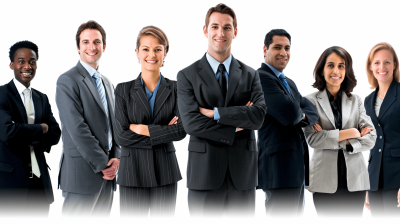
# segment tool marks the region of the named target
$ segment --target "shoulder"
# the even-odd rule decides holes
[[[371,92],[365,99],[365,102],[369,102],[374,95],[374,92],[376,91]]]
[[[131,80],[131,81],[119,83],[116,87],[115,92],[120,95],[122,95],[126,92],[128,91],[128,93],[130,89],[133,88],[135,81],[136,80]]]
[[[0,88],[0,100],[3,100],[7,98],[7,94],[10,92],[8,88],[8,85],[10,84],[3,84],[5,85],[1,85]]]
[[[239,63],[240,67],[241,68],[243,73],[247,72],[253,74],[257,73],[256,72],[256,70],[249,66],[239,60],[235,58],[232,60],[236,60]]]
[[[316,104],[318,95],[322,92],[321,91],[318,91],[314,92],[304,97],[311,101],[314,105]]]
[[[103,83],[104,82],[105,82],[111,85],[112,85],[112,82],[107,78],[108,77],[102,74]]]
[[[57,84],[61,84],[61,82],[70,81],[78,79],[80,77],[81,77],[80,73],[76,66],[73,67],[58,77]]]
[[[194,72],[192,71],[196,71],[198,70],[200,66],[200,61],[202,60],[197,60],[197,61],[188,66],[181,70],[180,71],[179,73],[190,74]]]

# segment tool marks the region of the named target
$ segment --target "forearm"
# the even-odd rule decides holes
[[[149,130],[150,134],[150,142],[153,146],[154,145],[176,141],[182,140],[186,135],[182,122],[181,121],[176,124],[172,125],[153,125],[155,124],[148,125]]]
[[[220,116],[219,124],[232,126],[235,127],[239,127],[245,129],[258,130],[262,126],[267,109],[264,104],[258,104],[260,105],[246,106],[219,107],[218,109]]]
[[[337,150],[341,149],[345,146],[345,142],[343,142],[339,141],[339,131],[338,129],[330,130],[323,130],[316,132],[312,126],[308,126],[308,127],[303,128],[304,133],[306,137],[307,141],[310,146],[311,147],[315,149],[328,149]]]

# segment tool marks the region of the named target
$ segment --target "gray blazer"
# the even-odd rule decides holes
[[[346,149],[346,141],[338,142],[339,134],[339,129],[335,129],[334,116],[329,101],[326,90],[323,90],[306,96],[317,108],[319,115],[317,123],[321,126],[323,130],[318,132],[314,132],[313,125],[303,128],[308,143],[314,150],[309,169],[309,185],[307,188],[310,192],[331,193],[336,192],[338,183],[337,164],[338,154],[338,150],[342,149]],[[353,148],[353,152],[343,151],[345,158],[347,170],[347,186],[349,191],[360,191],[370,189],[367,167],[362,152],[372,149],[375,143],[376,137],[376,131],[374,130],[362,137],[348,140]],[[342,129],[357,128],[360,132],[363,127],[374,127],[370,118],[366,113],[361,98],[353,93],[351,98],[344,93],[342,95]]]
[[[79,61],[76,66],[63,74],[58,78],[56,92],[56,101],[62,126],[62,131],[63,151],[60,163],[59,178],[59,184],[62,190],[64,191],[82,194],[94,194],[100,191],[103,179],[103,175],[101,170],[105,169],[110,158],[120,158],[120,149],[113,140],[113,145],[109,152],[108,135],[108,126],[106,113],[96,86],[94,81]],[[109,116],[111,120],[111,127],[114,123],[114,89],[110,81],[104,76],[102,76],[108,103]]]

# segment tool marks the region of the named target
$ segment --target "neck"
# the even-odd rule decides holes
[[[331,87],[333,86],[328,86],[326,87],[329,92],[330,92],[332,96],[334,96],[335,101],[337,96],[337,95],[340,90],[340,86],[336,87],[337,86]]]
[[[216,52],[211,49],[210,48],[209,46],[208,52],[211,56],[219,62],[222,63],[228,58],[230,57],[231,53],[231,52],[230,48],[224,52]]]
[[[142,71],[142,76],[143,82],[145,87],[152,92],[154,92],[153,91],[157,85],[160,78],[160,71],[159,69],[155,71]]]
[[[384,98],[391,84],[391,82],[379,82],[378,80],[378,84],[379,88],[377,95],[378,93],[378,97],[382,98],[380,99],[384,99]]]

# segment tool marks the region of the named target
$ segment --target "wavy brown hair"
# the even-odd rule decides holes
[[[333,53],[335,53],[345,60],[345,77],[341,85],[340,90],[346,93],[347,96],[350,97],[352,96],[351,92],[352,92],[357,83],[352,65],[352,59],[350,55],[344,48],[337,46],[332,46],[324,51],[318,60],[314,70],[314,75],[315,81],[312,86],[320,91],[324,90],[326,87],[326,81],[324,77],[323,71],[325,66],[327,57]]]

